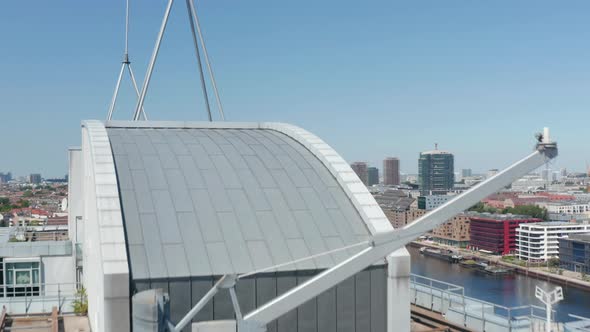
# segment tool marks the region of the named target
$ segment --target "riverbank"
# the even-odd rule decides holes
[[[517,273],[540,280],[552,282],[561,285],[574,287],[588,291],[590,291],[590,283],[582,280],[541,270],[538,268],[525,267],[518,265],[505,262],[501,260],[501,256],[493,256],[484,254],[477,252],[444,245],[436,243],[422,242],[414,241],[409,244],[416,248],[425,247],[440,249],[442,248],[446,249],[450,249],[458,252],[465,256],[471,256],[476,257],[481,260],[501,266],[511,268]]]

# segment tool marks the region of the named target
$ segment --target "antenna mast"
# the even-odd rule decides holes
[[[108,122],[112,119],[118,95],[120,84],[122,80],[123,74],[126,67],[132,82],[137,98],[139,98],[140,94],[131,65],[129,58],[128,51],[128,45],[129,23],[129,0],[126,0],[125,32],[125,46],[123,59],[121,67],[115,89],[107,117]],[[145,121],[148,119],[142,106],[141,111],[141,115]]]
[[[193,0],[186,0],[187,9],[189,17],[189,21],[192,34],[199,71],[201,84],[205,102],[206,109],[209,121],[213,121],[210,106],[203,70],[199,48],[199,42],[202,49],[205,61],[209,74],[210,81],[214,91],[221,120],[225,120],[225,118],[214,75],[207,51]],[[147,71],[138,100],[134,115],[132,120],[139,120],[141,111],[143,113],[143,106],[159,51],[169,18],[171,9],[175,0],[168,0],[167,6],[164,15]]]

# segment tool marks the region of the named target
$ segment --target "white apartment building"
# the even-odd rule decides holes
[[[573,223],[569,222],[542,222],[538,223],[521,224],[517,230],[516,238],[517,246],[517,254],[519,259],[533,261],[544,261],[554,257],[558,257],[559,251],[559,238],[567,237],[571,234],[582,233],[586,233],[590,231],[590,225],[586,224]]]
[[[561,214],[573,214],[571,215],[580,214],[590,214],[590,203],[568,202],[546,202],[537,204],[546,208],[548,213]]]

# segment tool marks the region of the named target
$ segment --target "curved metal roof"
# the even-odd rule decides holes
[[[374,211],[376,204],[369,193],[367,203],[356,200],[354,195],[366,195],[357,186],[358,178],[348,187],[342,185],[344,180],[334,176],[337,172],[304,145],[313,141],[301,142],[277,130],[255,124],[168,123],[158,122],[111,122],[106,125],[113,154],[117,176],[132,277],[136,280],[245,273],[365,241],[378,226],[368,225],[365,219],[372,218],[381,222],[383,217]],[[357,248],[284,267],[276,270],[319,269],[330,267],[362,248]],[[361,204],[371,206],[364,211]]]

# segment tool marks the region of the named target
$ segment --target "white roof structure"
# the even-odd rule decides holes
[[[295,126],[278,123],[111,121],[84,121],[82,155],[84,172],[84,276],[89,295],[92,327],[103,331],[116,322],[129,321],[129,303],[134,280],[147,285],[156,282],[245,273],[280,265],[271,271],[319,270],[329,268],[365,248],[371,236],[392,230],[391,225],[371,194],[345,161],[327,144],[315,135]],[[342,251],[289,265],[282,264],[343,247],[352,247]]]

